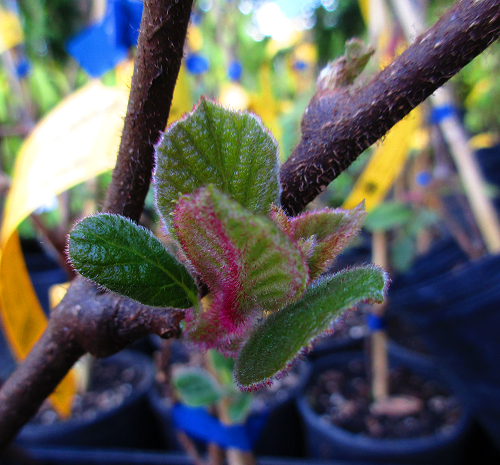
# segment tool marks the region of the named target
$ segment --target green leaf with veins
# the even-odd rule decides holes
[[[69,236],[68,252],[73,266],[83,276],[110,290],[129,297],[146,305],[180,308],[188,308],[197,305],[197,287],[193,278],[184,266],[171,255],[157,238],[148,230],[123,217],[104,213],[85,218],[75,225]]]
[[[263,126],[259,119],[253,114],[231,111],[222,107],[211,101],[203,99],[195,109],[185,118],[173,124],[163,135],[156,149],[156,161],[153,185],[157,208],[165,224],[170,225],[170,215],[180,194],[189,194],[198,188],[211,184],[215,185],[222,192],[230,196],[242,206],[254,212],[266,214],[271,204],[279,202],[279,185],[278,176],[279,164],[277,144],[272,136]]]
[[[329,331],[335,319],[344,311],[363,301],[379,302],[383,300],[388,278],[384,270],[373,266],[367,266],[346,270],[319,280],[308,288],[302,299],[278,312],[271,314],[252,334],[241,350],[235,364],[235,378],[241,389],[251,389],[269,383],[272,378],[289,368],[294,360],[301,355],[304,347],[308,347],[316,338]]]

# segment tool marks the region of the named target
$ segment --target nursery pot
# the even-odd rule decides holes
[[[389,314],[413,327],[414,332],[424,339],[432,351],[433,357],[459,378],[461,393],[469,408],[500,449],[500,371],[498,365],[500,358],[500,341],[497,330],[500,326],[500,289],[498,285],[500,278],[500,255],[486,257],[463,265],[457,269],[451,270],[419,284],[399,289],[390,296]],[[432,257],[425,257],[428,262],[432,261]]]
[[[40,424],[33,421],[27,424],[20,432],[15,441],[15,445],[26,446],[44,446],[133,447],[137,448],[150,446],[152,424],[154,420],[149,413],[147,401],[147,394],[153,385],[154,377],[154,371],[152,361],[144,355],[130,350],[126,350],[105,359],[96,360],[95,363],[108,370],[123,372],[122,376],[124,381],[110,392],[109,386],[103,385],[97,396],[108,396],[106,410],[84,412],[77,418],[73,418],[63,421],[56,421],[50,424]],[[90,391],[96,383],[100,381],[94,378],[90,385]]]
[[[355,461],[366,463],[429,464],[455,464],[459,462],[463,437],[467,434],[470,424],[470,415],[463,407],[458,421],[444,430],[429,436],[400,439],[381,439],[347,431],[321,417],[309,404],[306,396],[307,388],[316,382],[318,374],[332,368],[340,368],[354,361],[365,364],[364,354],[360,352],[334,354],[318,359],[312,363],[311,372],[305,389],[301,391],[296,400],[306,431],[306,441],[309,457],[319,459]],[[413,373],[427,380],[436,381],[450,389],[447,376],[433,365],[427,362],[421,364],[406,360],[399,354],[392,353],[390,357],[391,366],[405,366]]]

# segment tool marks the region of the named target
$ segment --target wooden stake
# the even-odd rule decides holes
[[[371,351],[372,385],[372,393],[375,401],[379,401],[388,397],[389,393],[389,386],[388,379],[389,373],[387,349],[387,336],[385,330],[382,329],[371,332]],[[372,253],[372,262],[382,267],[386,268],[388,263],[387,256],[387,244],[386,237],[384,232],[379,231],[373,233]],[[383,317],[385,308],[385,303],[378,305],[374,305],[371,310],[374,315],[378,317]]]
[[[93,0],[90,15],[90,22],[92,23],[96,23],[102,20],[103,19],[106,12],[107,2],[106,0]]]
[[[371,354],[372,376],[372,394],[375,402],[382,400],[388,397],[389,393],[389,383],[388,381],[389,373],[387,351],[387,336],[385,330],[380,330],[372,333],[371,336]]]

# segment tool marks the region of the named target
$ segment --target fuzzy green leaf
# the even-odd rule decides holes
[[[350,210],[338,208],[334,209],[326,208],[322,210],[306,212],[296,217],[288,218],[280,207],[273,206],[271,210],[271,216],[273,220],[292,240],[296,242],[306,257],[311,281],[315,279],[328,268],[337,255],[352,241],[359,231],[366,215],[363,202],[355,208]]]
[[[361,229],[365,216],[364,203],[351,210],[339,209],[327,209],[305,213],[291,220],[294,233],[293,238],[298,241],[303,241],[304,245],[309,248],[307,261],[311,280],[315,279],[328,268],[337,255],[351,242]],[[314,243],[309,245],[307,241]]]
[[[194,280],[183,265],[170,255],[159,240],[154,237],[150,231],[119,215],[99,214],[82,219],[75,226],[69,236],[69,244],[68,248],[70,259],[75,269],[85,277],[110,290],[129,297],[146,305],[181,308],[188,308],[197,304],[197,288]]]
[[[172,383],[176,391],[176,393],[184,404],[193,407],[207,406],[215,403],[221,398],[222,392],[220,387],[214,377],[205,370],[200,368],[192,367],[181,367],[174,371],[172,378]]]
[[[374,266],[367,266],[343,271],[318,281],[309,287],[301,300],[270,316],[257,328],[243,347],[235,363],[235,379],[242,389],[251,389],[269,383],[271,379],[289,368],[294,360],[318,337],[330,330],[335,319],[344,311],[363,301],[379,302],[383,300],[388,278],[384,271]]]
[[[254,114],[231,111],[207,100],[203,99],[191,114],[182,120],[172,125],[162,137],[156,148],[156,165],[153,184],[157,208],[164,222],[170,225],[170,215],[180,194],[188,194],[201,187],[212,183],[250,211],[267,214],[270,204],[279,202],[279,185],[278,176],[279,162],[276,142]]]
[[[211,185],[180,199],[173,216],[173,222],[177,237],[185,254],[212,292],[213,300],[211,307],[199,315],[187,316],[187,333],[192,339],[207,343],[206,347],[213,347],[225,351],[229,342],[234,340],[231,336],[241,336],[257,312],[275,311],[300,298],[305,290],[308,280],[308,272],[303,256],[295,245],[268,217],[250,212]]]

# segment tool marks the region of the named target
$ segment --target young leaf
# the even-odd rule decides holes
[[[74,267],[79,273],[112,291],[125,295],[146,305],[181,308],[188,308],[197,304],[197,288],[194,280],[183,265],[170,255],[158,239],[148,230],[119,215],[99,214],[82,219],[75,226],[69,236],[68,248],[70,259]]]
[[[296,242],[306,257],[311,281],[316,279],[320,274],[327,270],[334,258],[349,244],[359,231],[363,223],[365,216],[364,203],[351,210],[326,208],[322,210],[306,212],[296,217],[288,218],[280,208],[273,206],[271,212],[272,219],[290,238]]]
[[[173,216],[173,222],[177,237],[184,252],[213,294],[213,303],[202,314],[187,318],[188,334],[193,339],[206,342],[208,347],[221,347],[215,342],[224,340],[224,346],[235,336],[240,335],[257,311],[275,311],[300,298],[305,290],[308,280],[308,272],[301,253],[292,242],[268,217],[250,212],[212,186],[208,186],[180,199]]]
[[[192,407],[207,406],[215,403],[221,398],[222,392],[220,387],[214,377],[205,370],[200,368],[192,367],[180,367],[172,374],[172,382],[177,394],[183,403]]]
[[[231,424],[243,423],[251,412],[254,397],[248,393],[243,393],[238,391],[228,398],[228,413]]]
[[[309,287],[301,300],[269,316],[252,334],[241,350],[235,364],[235,379],[242,389],[252,389],[270,382],[273,377],[278,376],[290,367],[294,360],[319,336],[329,331],[335,319],[344,311],[363,301],[379,302],[383,300],[388,278],[384,271],[374,266],[368,266],[352,269],[348,269],[318,281]]]
[[[212,363],[218,380],[221,385],[226,386],[233,386],[234,359],[231,357],[226,357],[218,351],[212,350],[209,351],[211,363]]]
[[[203,99],[191,114],[182,120],[172,125],[162,137],[156,148],[156,164],[154,176],[154,189],[157,208],[164,222],[170,225],[170,215],[180,194],[188,194],[201,187],[212,183],[246,208],[257,213],[267,214],[270,204],[279,201],[278,161],[277,144],[255,115],[228,110],[208,100]]]

